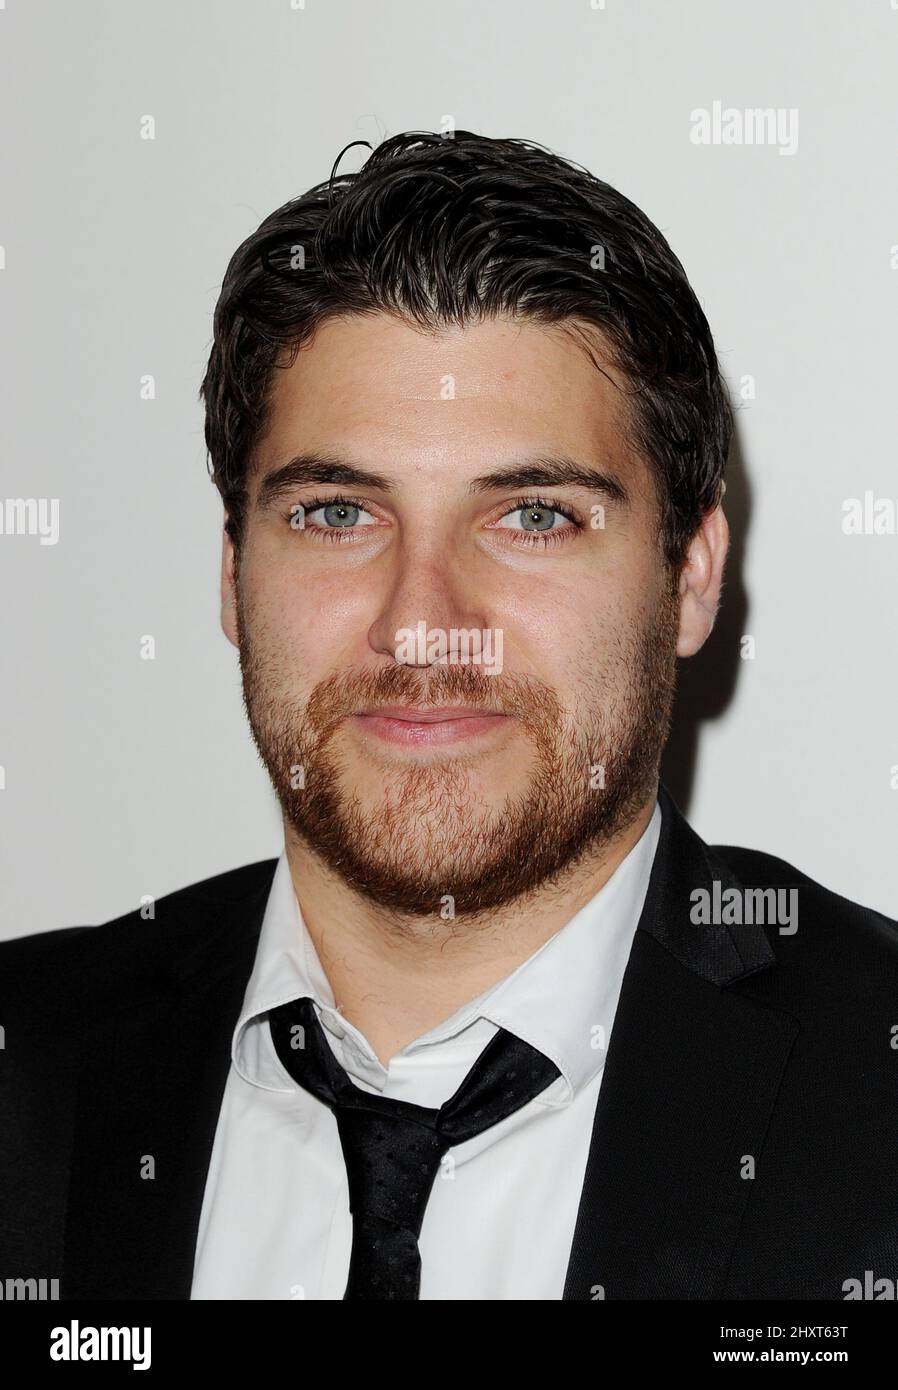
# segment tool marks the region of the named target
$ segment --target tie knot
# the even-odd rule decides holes
[[[353,1223],[353,1242],[347,1298],[418,1298],[420,1268],[417,1239],[441,1158],[447,1151],[499,1123],[533,1099],[559,1075],[558,1067],[534,1047],[501,1028],[491,1039],[453,1096],[437,1110],[363,1091],[352,1082],[327,1041],[310,998],[300,998],[269,1012],[269,1029],[278,1058],[295,1081],[334,1111],[345,1161]]]

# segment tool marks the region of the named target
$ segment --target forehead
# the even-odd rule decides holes
[[[635,482],[634,472],[645,468],[631,456],[625,440],[625,378],[610,363],[600,337],[590,334],[590,345],[602,370],[598,370],[580,342],[557,326],[504,318],[427,332],[389,314],[362,315],[327,319],[291,365],[275,370],[265,436],[257,451],[259,477],[298,450],[336,448],[376,467],[388,460],[391,473],[475,471],[486,461],[542,450],[613,464]]]

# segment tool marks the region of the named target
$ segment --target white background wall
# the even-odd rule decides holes
[[[327,175],[348,141],[452,123],[493,135],[532,138],[583,164],[638,202],[671,241],[703,303],[730,384],[754,377],[757,395],[742,406],[728,496],[736,539],[725,612],[708,648],[684,673],[683,699],[664,775],[704,838],[769,849],[841,893],[898,917],[898,723],[898,535],[844,536],[841,503],[867,490],[898,503],[895,427],[898,190],[898,13],[892,0],[691,0],[605,0],[489,0],[309,0],[298,10],[288,0],[8,1],[0,9],[0,111],[3,129],[0,301],[0,496],[59,498],[61,535],[53,547],[27,536],[0,536],[3,678],[0,693],[2,935],[112,918],[154,895],[280,850],[279,816],[242,713],[236,654],[218,629],[219,502],[206,473],[198,389],[211,341],[211,314],[229,255],[268,212]],[[798,109],[798,152],[758,145],[698,146],[690,141],[691,111],[714,105]],[[157,660],[140,660],[139,637],[155,635]],[[156,375],[156,400],[140,400],[142,374]],[[755,661],[739,659],[740,636],[756,639]],[[140,139],[140,119],[155,117],[156,140]],[[356,149],[340,168],[358,168],[367,151]]]

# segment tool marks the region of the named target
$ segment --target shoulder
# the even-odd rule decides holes
[[[859,1014],[868,1004],[878,1001],[893,1007],[898,981],[898,920],[829,889],[787,861],[766,852],[729,845],[713,845],[708,847],[714,858],[725,863],[738,880],[746,899],[750,890],[767,890],[768,907],[775,915],[764,920],[765,930],[779,967],[770,977],[780,976],[780,989],[789,988],[796,1003],[813,998],[833,1009],[855,1009]]]
[[[802,903],[822,928],[829,926],[858,929],[871,938],[880,941],[887,950],[898,948],[898,921],[870,907],[841,895],[817,881],[791,863],[768,852],[729,845],[711,845],[710,849],[715,857],[725,862],[745,887],[770,887],[780,890],[794,889],[799,907]]]
[[[772,958],[769,963],[725,986],[747,1026],[760,1027],[772,1014],[791,1021],[791,1040],[778,1077],[757,1074],[758,1086],[775,1085],[776,1099],[764,1143],[765,1165],[776,1181],[754,1198],[756,1240],[762,1244],[771,1228],[787,1229],[793,1217],[804,1224],[806,1245],[825,1243],[833,1221],[864,1236],[894,1218],[898,1133],[895,1117],[895,1070],[898,1053],[898,921],[827,888],[790,863],[771,854],[726,845],[709,847],[709,857],[727,865],[746,897],[748,888],[773,890],[792,920],[763,923]],[[801,1214],[795,1207],[795,1194],[806,1190],[810,1180],[817,1204]],[[739,926],[728,929],[738,947]]]
[[[142,978],[148,980],[171,969],[172,962],[217,931],[232,934],[251,919],[251,907],[264,904],[278,859],[273,858],[245,865],[190,884],[101,924],[70,926],[0,941],[0,1005],[11,1005],[18,995],[33,1001],[41,991],[49,999],[89,993],[92,986],[113,980],[122,991]]]

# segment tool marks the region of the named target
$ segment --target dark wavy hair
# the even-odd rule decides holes
[[[255,448],[265,432],[275,368],[290,365],[321,323],[336,316],[387,312],[431,331],[502,315],[561,326],[575,335],[599,371],[603,369],[591,346],[598,339],[601,355],[624,375],[628,400],[626,441],[652,468],[659,504],[660,532],[668,564],[678,567],[703,515],[719,501],[734,419],[707,321],[682,267],[664,237],[639,208],[607,183],[532,141],[491,138],[459,129],[451,136],[411,131],[384,139],[357,174],[337,174],[271,213],[230,259],[214,314],[212,349],[199,394],[205,406],[205,436],[212,476],[226,507],[226,525],[239,553]]]

